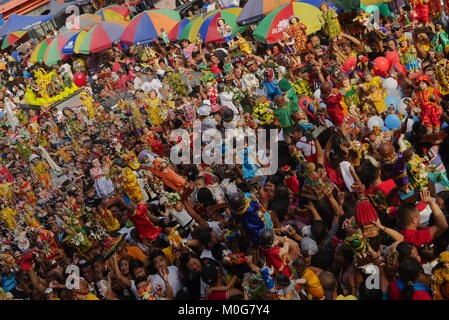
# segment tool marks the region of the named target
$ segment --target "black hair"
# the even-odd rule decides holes
[[[164,253],[160,250],[156,250],[152,252],[150,256],[150,261],[153,262],[156,257],[163,256],[164,258],[166,257]]]
[[[145,267],[142,261],[141,261],[137,259],[133,259],[129,264],[129,269],[134,277],[134,269],[139,267],[143,268]]]
[[[317,241],[318,242],[322,241],[328,234],[328,232],[327,228],[325,224],[322,220],[316,220],[311,222],[311,231],[313,239]]]
[[[137,287],[138,284],[142,282],[146,282],[147,280],[147,278],[143,276],[144,277],[141,277],[137,278],[134,282],[135,286]]]
[[[212,205],[216,205],[217,203],[213,196],[212,192],[208,188],[204,187],[200,189],[199,188],[197,195],[198,202],[202,204],[204,208],[205,207],[212,206]]]
[[[198,240],[202,244],[207,247],[208,244],[211,240],[211,234],[213,229],[209,227],[203,227],[196,229],[193,233],[192,231],[192,236],[193,238]]]
[[[408,258],[411,256],[411,252],[414,246],[413,244],[405,242],[401,242],[396,246],[396,250],[398,253],[398,262],[400,263],[404,258]]]
[[[106,261],[103,255],[99,254],[95,256],[92,260],[92,264],[97,263],[95,262],[99,262],[103,264],[106,262]]]
[[[398,271],[399,275],[399,279],[405,284],[405,287],[402,291],[401,296],[402,300],[411,300],[413,296],[415,290],[414,289],[413,284],[418,278],[420,271],[420,265],[417,260],[409,257],[405,257],[400,263]]]

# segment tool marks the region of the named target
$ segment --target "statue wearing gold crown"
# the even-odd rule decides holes
[[[89,118],[89,120],[94,121],[96,120],[96,111],[94,105],[94,101],[92,97],[87,91],[84,91],[80,93],[80,99],[82,103],[82,104],[86,109],[87,114]]]
[[[435,300],[449,300],[449,252],[446,251],[441,253],[438,260],[440,267],[436,267],[432,273],[432,289]]]

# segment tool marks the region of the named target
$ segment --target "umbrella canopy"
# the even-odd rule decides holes
[[[273,43],[283,39],[282,32],[289,28],[289,20],[293,15],[299,18],[300,22],[304,23],[307,27],[307,34],[313,33],[321,29],[321,24],[318,17],[322,15],[322,13],[319,8],[311,4],[303,2],[294,2],[289,4],[281,6],[281,7],[275,10],[265,17],[259,24],[253,34],[254,38],[264,43]]]
[[[130,45],[134,44],[139,45],[152,42],[154,38],[159,38],[163,28],[167,34],[168,34],[175,25],[181,20],[178,11],[159,9],[154,9],[152,10],[145,11],[133,18],[123,34],[121,41],[126,44]]]
[[[85,35],[82,40],[79,47],[79,53],[85,54],[94,53],[111,48],[113,44],[119,41],[123,33],[129,22],[125,21],[106,21],[95,25],[91,27],[89,31]]]
[[[51,16],[42,15],[36,16],[32,16],[12,14],[9,18],[7,22],[0,28],[0,37],[3,37],[15,31],[25,31],[31,28],[39,25],[43,23],[52,19]]]
[[[71,36],[65,44],[61,49],[61,53],[66,54],[81,53],[80,50],[81,45],[90,29],[94,27],[96,25],[87,25],[80,31]]]
[[[200,36],[205,43],[214,42],[224,42],[224,40],[218,29],[218,25],[217,21],[221,19],[232,28],[232,34],[234,35],[237,33],[245,31],[248,27],[245,26],[241,27],[236,24],[236,20],[243,8],[235,7],[227,7],[229,8],[222,9],[216,12],[213,12],[206,16],[204,20],[201,24],[199,31]]]
[[[249,0],[245,5],[242,10],[237,20],[237,24],[241,26],[252,24],[257,22],[261,20],[268,14],[281,6],[292,2],[292,0]]]
[[[78,27],[74,27],[74,29],[81,29],[89,25],[92,25],[101,22],[102,18],[98,15],[92,14],[83,14],[79,16],[79,25]]]
[[[174,41],[178,39],[179,39],[180,35],[183,30],[194,18],[195,17],[188,17],[183,19],[174,26],[170,32],[169,31],[168,37],[170,41]]]
[[[13,44],[24,36],[28,32],[26,31],[16,31],[6,36],[3,41],[1,49],[3,50]]]
[[[101,16],[102,20],[105,21],[113,21],[122,20],[129,21],[130,19],[130,10],[128,7],[124,6],[111,5],[103,8],[97,11],[96,14],[97,15]]]
[[[53,37],[45,39],[41,42],[41,44],[40,42],[34,50],[30,58],[30,60],[33,64],[34,63],[45,60],[44,59],[44,56],[47,49],[49,45],[52,41],[55,38]]]
[[[62,48],[67,42],[76,32],[67,32],[67,33],[55,36],[49,45],[44,54],[43,60],[46,65],[50,66],[55,64],[62,60],[66,59],[69,55],[62,54],[61,51]]]
[[[189,40],[190,42],[194,42],[197,40],[200,27],[205,18],[208,16],[206,13],[195,18],[191,21],[182,29],[180,34],[178,38],[178,40]]]

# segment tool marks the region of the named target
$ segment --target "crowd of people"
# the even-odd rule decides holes
[[[338,13],[328,5],[322,5],[322,30],[310,35],[298,17],[291,17],[281,42],[266,45],[252,38],[251,29],[234,37],[223,20],[217,26],[227,42],[219,43],[156,40],[149,46],[117,46],[94,55],[74,55],[52,67],[29,61],[36,41],[1,54],[0,125],[1,160],[0,181],[0,267],[1,299],[48,300],[150,300],[163,299],[216,300],[440,300],[449,299],[449,257],[448,246],[449,182],[445,168],[449,163],[447,127],[449,94],[449,41],[442,7],[433,11],[436,0],[392,6],[378,23],[367,23],[368,14],[361,10]],[[172,163],[171,153],[183,140],[170,137],[175,129],[193,130],[193,122],[201,121],[201,129],[236,130],[235,147],[245,129],[276,129],[277,154],[271,154],[270,135],[265,148],[255,153],[247,142],[237,152],[244,160],[242,164]],[[81,72],[87,76],[87,83],[79,89],[80,106],[66,107],[64,101],[39,107],[26,104],[27,89],[38,93],[49,86],[57,92],[72,85],[74,74]],[[265,174],[274,155],[279,160],[275,174]],[[46,82],[37,80],[54,70],[57,76]],[[201,150],[208,146],[200,139]]]

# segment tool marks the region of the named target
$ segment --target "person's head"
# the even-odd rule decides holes
[[[225,25],[225,21],[224,20],[220,18],[220,19],[217,20],[217,23],[218,27],[221,27]]]
[[[399,206],[397,213],[398,218],[401,224],[402,228],[407,229],[416,230],[420,222],[420,214],[414,204],[410,203],[404,203]]]
[[[122,274],[126,276],[130,273],[130,264],[132,260],[132,258],[128,256],[124,256],[126,257],[122,257],[119,262],[119,268]]]
[[[104,273],[105,269],[105,260],[103,256],[99,254],[94,257],[92,261],[93,269],[94,272],[96,277],[100,276]]]
[[[192,253],[185,253],[182,257],[181,261],[181,265],[186,273],[195,273],[199,274],[201,272],[202,268],[202,264],[200,259],[196,254]]]
[[[144,276],[142,276],[137,278],[136,279],[134,283],[134,284],[137,290],[149,285],[147,278]]]
[[[94,281],[95,277],[94,271],[93,267],[91,263],[87,261],[88,262],[83,263],[80,267],[81,276],[89,282],[90,282]]]
[[[149,98],[152,99],[156,99],[157,97],[157,92],[154,90],[150,90],[149,93]]]
[[[391,29],[391,35],[397,39],[403,37],[403,31],[402,26],[398,23],[392,23],[391,26],[390,31]]]
[[[417,249],[417,250],[419,254],[419,258],[420,256],[422,260],[422,263],[426,262],[430,262],[436,259],[437,257],[435,250],[435,245],[432,243],[427,243],[422,245]]]
[[[406,257],[400,262],[398,271],[399,275],[399,279],[405,284],[405,288],[402,291],[402,300],[411,300],[414,294],[414,289],[413,285],[417,280],[419,276],[420,272],[420,266],[419,262],[412,258]]]
[[[322,3],[320,6],[320,10],[324,13],[326,13],[329,9],[329,7],[327,3]]]
[[[136,279],[140,277],[146,277],[146,274],[145,267],[142,261],[141,261],[137,259],[133,259],[130,263],[129,268],[131,273],[135,280]]]
[[[393,162],[397,155],[394,146],[390,143],[382,143],[379,148],[379,153],[383,160],[383,161],[388,162]]]
[[[293,25],[299,23],[299,18],[295,16],[292,16],[289,20],[290,25]]]
[[[449,191],[442,191],[438,193],[436,197],[436,202],[437,204],[441,209],[446,211],[449,210]]]
[[[421,258],[417,249],[415,245],[406,242],[402,242],[397,245],[396,250],[398,254],[398,260],[399,264],[404,258],[412,258],[419,262],[420,263],[421,262]]]
[[[351,248],[347,245],[343,243],[340,243],[337,247],[335,253],[335,262],[342,266],[349,265],[351,265],[354,258],[354,253]]]
[[[275,278],[275,285],[277,290],[281,290],[284,289],[290,285],[291,281],[284,273],[279,273]]]
[[[198,240],[204,247],[210,250],[218,241],[216,232],[211,228],[209,227],[200,227],[193,232],[192,235],[193,238]]]
[[[208,206],[216,205],[217,203],[214,197],[212,192],[209,188],[205,187],[203,187],[199,189],[197,195],[198,202],[205,208],[210,207]]]
[[[153,265],[154,269],[158,271],[160,270],[164,270],[166,271],[168,267],[168,262],[166,257],[164,253],[160,250],[156,250],[151,254],[151,258],[150,260]]]

